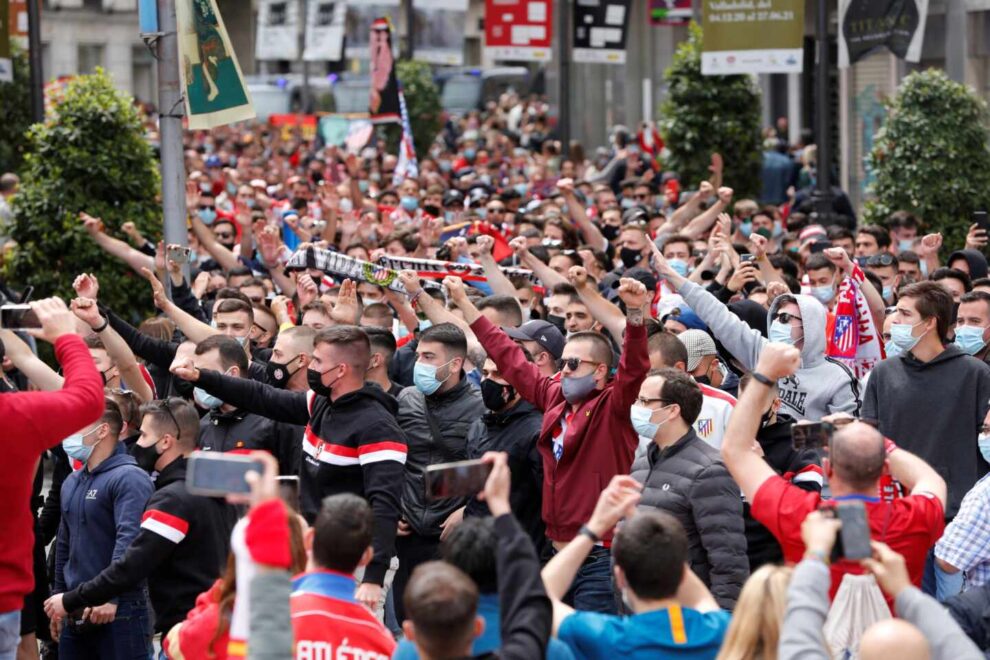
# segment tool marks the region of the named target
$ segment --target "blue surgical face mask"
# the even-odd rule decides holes
[[[466,148],[463,153],[466,160],[472,163],[475,159],[477,154],[476,149],[472,148]]]
[[[450,172],[452,168],[452,163],[448,160],[439,160],[438,165],[440,170],[445,173]]]
[[[745,237],[749,237],[752,232],[752,220],[745,220],[740,223],[739,228],[740,233]]]
[[[404,210],[408,212],[412,212],[416,210],[419,205],[419,201],[417,197],[411,196],[402,196],[400,200],[400,204]]]
[[[237,190],[237,185],[231,182],[226,183],[226,190],[228,194],[232,196],[236,194]]]
[[[970,355],[974,355],[984,348],[987,342],[984,339],[985,328],[978,326],[963,326],[956,329],[954,343],[962,350]]]
[[[902,252],[909,251],[913,250],[914,239],[900,239],[898,242],[899,251]]]
[[[349,198],[341,198],[339,205],[339,210],[343,213],[350,213],[353,209],[353,201]]]
[[[96,445],[87,445],[84,441],[85,437],[96,431],[99,427],[85,434],[79,433],[73,434],[65,438],[62,442],[63,449],[69,457],[79,461],[85,463],[92,454]]]
[[[827,307],[835,296],[835,291],[832,285],[823,285],[825,286],[812,287],[810,293],[814,297]]]
[[[894,294],[893,287],[889,285],[882,287],[882,296],[885,301],[889,303],[893,301],[893,296]]]
[[[444,213],[444,218],[446,223],[452,223],[455,218],[455,211],[445,210]]]
[[[525,197],[528,192],[528,185],[524,183],[516,183],[513,187],[516,192],[521,196]]]
[[[775,238],[781,236],[784,232],[781,221],[774,221],[773,232],[773,237]]]
[[[204,208],[198,210],[198,215],[202,222],[208,225],[212,224],[216,219],[217,215],[215,209],[211,208]]]
[[[792,331],[791,326],[775,319],[771,324],[768,333],[768,338],[770,342],[792,345],[796,342],[792,336]]]
[[[891,326],[890,332],[892,344],[896,345],[905,353],[910,351],[914,348],[924,335],[913,337],[913,330],[916,325],[920,325],[922,322],[913,325],[912,324],[896,323]]]
[[[362,194],[367,194],[370,184],[368,180],[364,179],[360,179],[357,183],[359,190]]]
[[[635,200],[627,198],[623,198],[620,203],[621,208],[626,209],[631,208],[636,205]]]
[[[245,200],[245,204],[247,208],[251,208],[251,209],[255,208],[257,204],[256,200],[252,198],[249,198]]]
[[[418,319],[418,330],[421,332],[426,330],[433,325],[432,321],[428,319]]]
[[[687,263],[680,259],[668,259],[667,261],[668,265],[679,275],[682,277],[687,277],[689,272],[689,268]]]
[[[204,390],[196,386],[193,393],[195,402],[203,408],[213,410],[220,408],[223,404],[223,401],[219,398],[208,393]]]
[[[249,336],[235,336],[234,339],[243,347],[247,347],[249,340]]]
[[[653,414],[658,411],[644,406],[633,404],[630,409],[630,417],[632,425],[637,434],[645,438],[653,439],[656,435],[660,427],[669,420],[665,420],[655,423],[651,421]]]
[[[212,184],[210,183],[200,183],[199,185],[201,192],[208,193],[212,191]]]
[[[478,216],[483,219],[487,219],[487,209],[485,208],[479,208],[475,210],[475,211]]]
[[[447,377],[442,380],[438,380],[436,376],[439,367],[427,364],[417,361],[414,366],[413,380],[415,385],[419,391],[428,396],[434,394],[450,376],[452,372],[448,373]],[[450,365],[450,360],[442,366]]]
[[[985,461],[990,462],[990,434],[981,434],[978,435],[978,447]]]
[[[888,341],[885,345],[885,352],[888,359],[897,357],[903,355],[904,351],[895,344]]]

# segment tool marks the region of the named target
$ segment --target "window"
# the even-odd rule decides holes
[[[78,44],[78,68],[77,73],[82,74],[86,74],[93,73],[97,67],[105,67],[104,55],[105,47],[103,44]]]

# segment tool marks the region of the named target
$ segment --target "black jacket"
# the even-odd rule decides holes
[[[764,453],[764,459],[778,474],[789,480],[796,486],[809,491],[820,492],[822,488],[822,475],[819,456],[817,450],[809,449],[799,451],[792,448],[791,430],[794,420],[786,415],[779,415],[777,422],[760,429],[757,434],[757,439]],[[750,573],[765,564],[783,563],[783,553],[780,544],[770,531],[751,516],[749,503],[744,500],[743,507],[745,522],[745,532]]]
[[[298,452],[296,448],[303,436],[304,426],[283,423],[243,410],[236,410],[226,413],[216,410],[212,410],[200,419],[199,447],[203,450],[219,452],[261,450],[267,451],[278,459],[281,475],[298,475]]]
[[[147,505],[139,532],[122,558],[116,561],[94,578],[63,595],[63,605],[67,611],[75,611],[87,606],[100,605],[117,596],[132,590],[144,580],[148,582],[155,619],[155,632],[166,632],[183,619],[195,603],[196,597],[214,583],[226,566],[230,537],[236,518],[235,510],[221,499],[193,495],[186,490],[186,458],[178,458],[163,469],[156,480],[155,491]]]
[[[368,499],[374,514],[373,559],[366,569],[364,581],[382,584],[391,557],[395,555],[395,535],[398,521],[406,451],[406,438],[395,420],[396,400],[374,383],[365,383],[363,388],[332,401],[311,391],[303,393],[283,390],[249,379],[228,377],[211,370],[201,370],[198,386],[234,406],[280,422],[306,426],[303,434],[300,473],[300,501],[304,517],[314,521],[324,497],[341,493],[352,493]]]
[[[945,604],[949,612],[969,638],[982,650],[986,652],[990,649],[990,584],[969,589],[949,599]]]
[[[630,475],[644,485],[640,506],[658,509],[674,516],[682,525],[687,535],[689,546],[689,566],[710,589],[721,608],[732,609],[749,574],[740,490],[725,468],[718,451],[697,436],[693,429],[672,445],[662,450],[653,442],[636,452]]]
[[[546,540],[541,512],[543,471],[541,458],[536,446],[542,424],[543,414],[527,401],[521,401],[506,412],[489,412],[472,424],[467,434],[467,451],[469,460],[479,458],[487,451],[507,452],[511,476],[510,504],[514,515],[533,542],[538,552],[542,550]],[[464,517],[491,515],[487,503],[471,497],[466,506]]]
[[[418,535],[436,538],[442,533],[440,526],[452,512],[466,504],[466,498],[451,498],[429,502],[426,496],[425,469],[431,465],[467,459],[467,432],[471,424],[486,412],[479,392],[469,384],[462,373],[460,382],[452,389],[446,392],[425,396],[415,386],[406,388],[399,394],[397,420],[409,442],[402,498],[403,517]],[[435,440],[430,421],[431,416],[439,431],[439,441]]]

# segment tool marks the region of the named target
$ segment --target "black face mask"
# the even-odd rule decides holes
[[[329,398],[331,397],[331,386],[336,383],[339,378],[334,380],[330,385],[323,385],[322,380],[322,375],[340,366],[339,364],[322,373],[311,368],[307,370],[307,381],[309,387],[315,394]]]
[[[760,428],[765,428],[771,424],[771,419],[774,413],[772,406],[771,408],[764,413],[761,418]]]
[[[278,363],[271,361],[267,364],[266,371],[267,382],[275,388],[284,389],[289,379],[302,367],[297,367],[296,371],[288,372],[288,364],[299,358],[297,357],[285,363]]]
[[[155,449],[157,443],[146,447],[136,443],[131,446],[128,451],[135,459],[139,467],[150,474],[155,470],[154,466],[160,456]]]
[[[601,225],[600,231],[603,236],[606,240],[611,241],[615,239],[619,235],[620,231],[620,227],[613,225]]]
[[[480,388],[483,402],[487,409],[493,412],[497,412],[505,408],[507,402],[513,399],[516,393],[514,388],[510,385],[503,385],[490,379],[481,380]]]
[[[626,268],[633,268],[641,261],[643,256],[642,251],[633,249],[633,248],[624,247],[620,249],[620,259]]]
[[[551,314],[547,314],[546,320],[557,328],[561,333],[561,334],[566,335],[565,321],[565,317],[558,316]]]
[[[704,385],[710,386],[711,384],[709,377],[706,375],[699,376],[694,377],[695,382],[699,384]]]

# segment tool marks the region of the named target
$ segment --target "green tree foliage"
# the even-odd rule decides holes
[[[31,123],[31,114],[29,88],[29,66],[26,52],[15,43],[12,43],[13,75],[13,83],[0,82],[0,107],[3,111],[3,119],[0,123],[0,172],[19,171],[27,143],[26,133]]]
[[[988,113],[986,103],[971,89],[948,78],[942,71],[929,70],[913,73],[905,78],[896,97],[887,102],[887,117],[883,127],[877,132],[868,163],[876,178],[871,190],[876,199],[866,202],[864,215],[867,222],[883,224],[891,212],[901,210],[915,212],[923,221],[928,231],[943,233],[945,246],[954,249],[963,246],[973,210],[990,210],[990,152],[988,148]]]
[[[103,219],[108,234],[120,236],[119,227],[130,220],[149,238],[158,237],[161,230],[161,214],[158,200],[160,186],[156,160],[143,132],[139,115],[130,96],[117,90],[102,69],[93,75],[79,76],[69,83],[62,98],[49,112],[44,123],[31,127],[20,190],[12,200],[15,216],[12,234],[19,247],[5,265],[7,281],[12,286],[34,285],[37,298],[53,295],[73,297],[71,284],[75,275],[86,271],[97,275],[101,285],[100,299],[112,308],[131,317],[152,310],[147,282],[101,250],[85,230],[77,216],[81,210]]]
[[[404,93],[418,159],[425,157],[442,126],[442,109],[439,90],[434,82],[430,66],[424,62],[402,60],[396,63],[396,73]],[[401,136],[401,125],[395,124],[386,127],[386,142],[389,153],[396,154]]]
[[[689,28],[689,38],[678,46],[673,62],[664,75],[669,89],[667,98],[661,107],[660,130],[670,154],[664,165],[679,173],[681,181],[689,189],[709,178],[710,155],[714,152],[721,153],[725,161],[724,184],[735,189],[736,199],[758,195],[761,187],[761,116],[760,93],[753,78],[747,75],[719,76],[702,76],[701,70],[702,29],[693,22]]]

